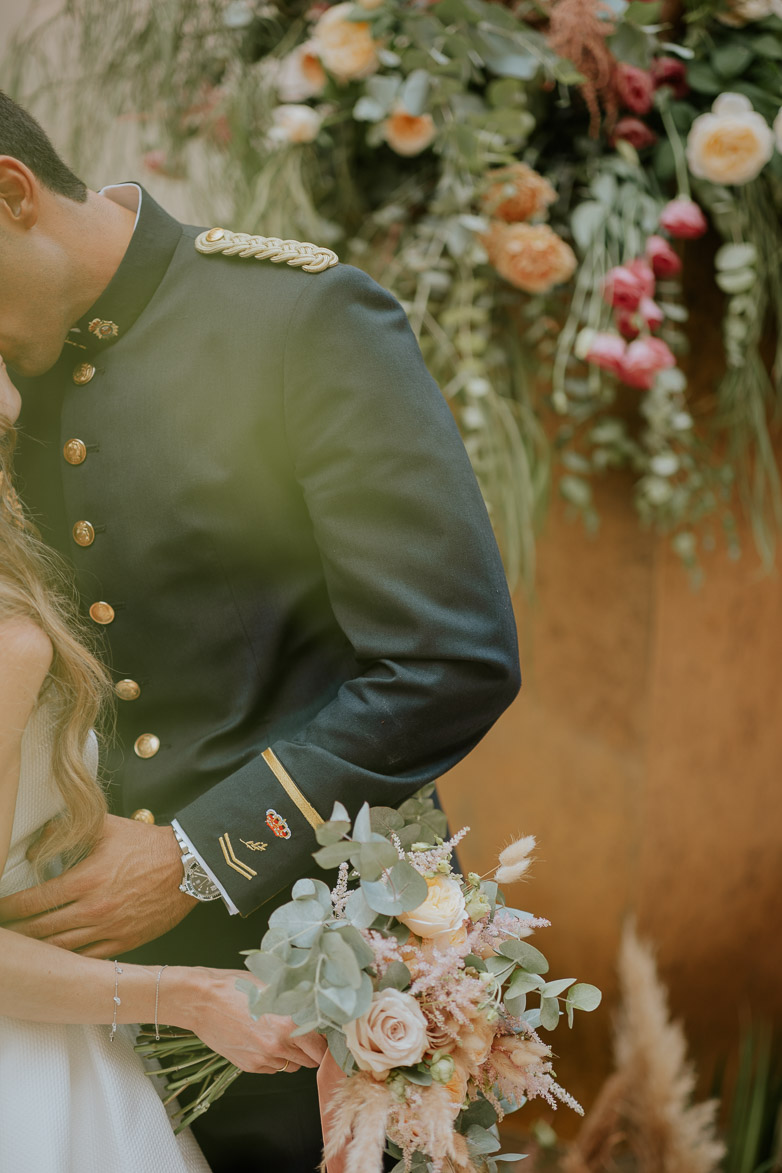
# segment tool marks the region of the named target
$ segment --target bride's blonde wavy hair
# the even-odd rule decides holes
[[[12,461],[16,438],[13,427],[0,417],[0,620],[25,616],[35,622],[50,639],[53,649],[53,660],[42,691],[53,690],[55,720],[53,772],[66,808],[35,844],[30,856],[40,875],[47,862],[61,855],[69,866],[88,852],[98,837],[107,808],[105,793],[85,763],[85,749],[91,729],[105,723],[110,687],[108,675],[90,648],[90,637],[78,616],[74,589],[64,562],[41,542],[24,513],[12,484]]]

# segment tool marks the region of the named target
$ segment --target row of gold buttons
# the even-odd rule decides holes
[[[72,438],[63,446],[63,457],[71,466],[78,466],[86,460],[87,448],[82,439]],[[154,734],[147,733],[139,736],[134,743],[134,752],[141,758],[152,758],[160,749],[160,739]],[[97,601],[90,606],[89,615],[95,623],[106,626],[115,620],[115,609],[106,601]],[[95,528],[88,520],[80,520],[75,523],[72,532],[74,541],[81,547],[91,546],[95,539]],[[114,692],[121,700],[130,701],[137,700],[141,693],[140,685],[132,679],[125,679],[115,683]],[[91,381],[97,372],[92,363],[86,361],[77,365],[72,374],[73,383],[84,386]],[[148,810],[140,809],[131,816],[141,821],[154,823],[154,817]]]

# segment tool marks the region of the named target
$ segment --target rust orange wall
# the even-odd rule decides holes
[[[575,976],[601,985],[607,996],[602,1009],[578,1020],[572,1036],[562,1025],[553,1039],[563,1058],[556,1068],[565,1084],[587,1105],[610,1064],[610,1010],[615,990],[614,965],[622,922],[629,913],[659,950],[660,969],[705,1074],[736,1037],[742,1014],[750,1007],[763,1016],[782,1016],[780,905],[782,878],[780,764],[782,760],[782,594],[778,577],[762,577],[750,544],[739,563],[715,553],[706,563],[705,584],[696,592],[666,542],[641,531],[626,495],[614,483],[599,502],[604,522],[597,538],[589,538],[555,507],[540,545],[539,603],[517,605],[525,680],[521,695],[473,754],[442,781],[441,792],[453,827],[470,824],[474,830],[460,849],[466,867],[483,873],[493,865],[498,849],[517,833],[535,833],[540,843],[532,879],[512,893],[516,904],[552,919],[553,926],[537,935],[556,976]],[[556,1124],[570,1132],[562,1110]]]

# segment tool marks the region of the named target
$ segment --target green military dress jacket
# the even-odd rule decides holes
[[[519,679],[515,626],[503,569],[481,495],[455,424],[397,300],[362,271],[342,263],[316,273],[258,258],[200,254],[194,245],[201,230],[177,223],[145,193],[129,249],[110,285],[71,333],[58,363],[44,377],[19,380],[24,402],[18,468],[21,495],[46,538],[72,561],[85,613],[103,634],[118,701],[118,739],[104,754],[115,813],[165,822],[175,819],[239,912],[249,916],[314,868],[315,828],[339,799],[354,813],[363,802],[394,805],[449,769],[474,747],[518,691]],[[225,928],[231,919],[220,900],[188,916],[172,959],[208,961],[204,937],[249,947],[258,935]]]

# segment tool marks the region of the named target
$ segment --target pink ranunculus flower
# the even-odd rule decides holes
[[[616,266],[606,273],[604,285],[604,296],[606,301],[615,308],[633,312],[639,306],[641,299],[645,294],[645,289],[640,279],[629,266]]]
[[[667,86],[671,89],[676,99],[683,99],[689,92],[689,86],[687,82],[687,72],[685,63],[677,58],[662,55],[654,60],[651,67],[651,74],[656,87]]]
[[[642,115],[648,113],[652,108],[655,85],[651,74],[647,71],[625,63],[621,62],[617,65],[614,77],[615,88],[620,100],[625,107],[636,114]]]
[[[646,259],[642,258],[636,258],[627,263],[627,267],[634,275],[638,280],[641,286],[643,297],[652,297],[655,291],[655,276],[653,270]]]
[[[679,196],[664,207],[660,216],[660,225],[675,238],[684,239],[695,239],[703,235],[708,230],[708,223],[704,214],[698,205],[688,197]]]
[[[651,298],[646,297],[641,300],[639,311],[643,320],[650,331],[656,331],[661,327],[665,319],[665,315],[659,305]]]
[[[625,340],[618,335],[607,332],[596,332],[591,340],[590,344],[585,356],[586,361],[616,374],[620,374],[627,347]]]
[[[634,117],[624,117],[618,120],[614,129],[612,139],[613,141],[622,140],[627,142],[639,151],[654,145],[658,139],[657,134],[643,121]]]
[[[627,385],[647,390],[653,385],[654,379],[659,371],[675,366],[675,358],[666,343],[657,338],[646,337],[637,339],[629,344],[622,363],[620,377]]]
[[[668,242],[662,237],[658,235],[652,235],[647,239],[645,253],[654,273],[657,278],[665,278],[675,276],[681,271],[682,265],[681,259]]]
[[[360,1070],[370,1072],[375,1079],[384,1080],[393,1068],[413,1066],[422,1059],[428,1046],[426,1019],[416,999],[408,993],[390,988],[373,994],[371,1006],[363,1016],[345,1025],[344,1030],[348,1046]]]

